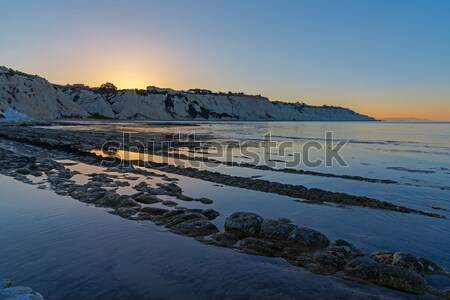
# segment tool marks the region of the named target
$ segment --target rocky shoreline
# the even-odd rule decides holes
[[[220,184],[266,192],[298,198],[314,203],[335,203],[341,205],[357,206],[406,213],[411,213],[438,218],[447,218],[437,213],[422,211],[384,201],[362,196],[357,196],[344,193],[332,192],[316,188],[309,189],[301,185],[284,184],[260,179],[226,175],[216,172],[188,167],[183,167],[162,163],[135,160],[130,162],[135,165],[161,169],[165,172],[182,175]],[[0,133],[0,138],[50,149],[56,149],[75,154],[86,159],[91,162],[95,161],[99,163],[103,158],[88,152],[94,149],[100,149],[105,141],[120,141],[123,137],[123,132],[83,131],[61,130],[27,126],[23,127],[13,126],[5,126]],[[127,147],[142,147],[141,141],[152,141],[155,146],[155,151],[162,151],[158,145],[163,145],[163,141],[174,137],[163,134],[138,133]],[[182,142],[173,146],[177,147],[184,147],[188,146],[195,147],[197,143]],[[108,165],[116,166],[121,163],[112,156]],[[208,139],[208,135],[198,137],[202,139]],[[387,185],[393,182],[386,182]]]
[[[66,140],[64,145],[50,145],[45,137],[30,139],[24,144],[24,135],[17,143],[18,137],[8,136],[9,147],[0,147],[0,173],[26,183],[33,184],[40,188],[53,190],[58,195],[69,196],[82,202],[111,209],[110,212],[125,218],[138,221],[151,221],[174,233],[194,238],[204,244],[224,247],[248,254],[283,258],[293,265],[304,268],[316,274],[334,276],[367,284],[372,284],[413,294],[431,294],[450,299],[450,290],[434,290],[427,280],[428,276],[450,276],[443,268],[425,258],[402,252],[383,252],[365,253],[347,241],[339,239],[332,241],[322,233],[312,228],[299,226],[286,219],[271,220],[251,212],[236,212],[226,217],[223,232],[212,222],[222,213],[207,207],[214,201],[207,198],[193,198],[185,195],[177,183],[177,179],[169,177],[166,173],[182,175],[227,185],[252,189],[307,199],[317,197],[314,201],[319,202],[329,201],[349,205],[363,201],[364,206],[391,210],[437,217],[426,212],[411,210],[386,202],[371,202],[372,199],[289,185],[279,184],[257,179],[247,179],[189,168],[181,168],[165,164],[150,164],[149,169],[120,167],[115,160],[111,162],[104,172],[87,174],[88,180],[86,184],[79,184],[72,178],[80,172],[70,170],[70,166],[82,163],[89,165],[97,165],[101,158],[81,150],[70,140]],[[121,195],[116,190],[123,186],[130,186],[130,181],[138,182],[131,187],[137,192],[130,195]],[[202,209],[189,209],[179,204],[196,201],[206,206]],[[146,179],[159,181],[155,184],[148,184]],[[165,199],[171,196],[175,201]],[[159,172],[152,171],[151,167],[155,168]]]

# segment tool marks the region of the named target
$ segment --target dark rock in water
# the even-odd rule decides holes
[[[116,186],[121,187],[130,186],[130,183],[126,181],[117,181],[115,182]]]
[[[180,194],[182,193],[182,189],[177,185],[174,183],[173,182],[166,184],[158,183],[157,186],[158,186],[164,190],[170,193],[171,194]]]
[[[109,175],[103,174],[91,174],[92,176],[91,180],[95,182],[109,183],[115,181],[107,176]]]
[[[393,252],[376,252],[369,255],[375,261],[382,264],[392,264],[393,260],[394,254]]]
[[[206,219],[200,218],[193,218],[195,219],[188,220],[177,224],[170,227],[170,231],[175,233],[189,236],[193,237],[208,236],[213,234],[219,232],[218,228],[213,224]]]
[[[195,200],[193,198],[182,194],[178,194],[177,196],[176,194],[177,199],[179,199],[185,201],[191,201]]]
[[[424,278],[417,273],[409,269],[396,266],[353,260],[346,266],[345,275],[350,278],[359,280],[379,285],[385,287],[399,290],[411,293],[419,294],[423,294],[429,291],[429,288]]]
[[[140,210],[142,212],[140,213],[145,213],[153,216],[162,215],[168,212],[168,210],[160,208],[150,207],[145,207]]]
[[[247,253],[252,254],[256,254],[270,256],[279,256],[282,251],[284,250],[284,246],[279,243],[272,241],[251,237],[241,240],[240,244],[241,250]]]
[[[212,241],[213,239],[216,243],[214,244],[221,246],[228,247],[230,248],[237,244],[237,243],[239,240],[234,234],[228,233],[217,233],[212,236]]]
[[[178,203],[174,201],[168,200],[164,200],[163,202],[162,200],[162,205],[163,205],[170,207],[174,207],[178,205]]]
[[[125,218],[129,218],[139,212],[139,207],[117,207],[112,213],[120,216]]]
[[[338,257],[327,253],[320,253],[315,255],[314,256],[314,262],[317,264],[318,268],[315,268],[316,272],[314,273],[319,273],[325,275],[329,275],[334,274],[338,271],[342,270],[344,267],[346,263],[344,259]]]
[[[148,184],[145,182],[140,182],[140,183],[134,186],[133,188],[138,191],[143,192],[147,191],[149,188]]]
[[[132,199],[133,197],[135,201],[145,204],[154,204],[162,201],[155,196],[156,195],[150,194],[139,193],[136,197],[136,195],[132,195]]]
[[[293,230],[297,228],[297,226],[293,224],[287,223],[283,221],[266,219],[262,222],[261,226],[260,235],[265,237],[281,239],[288,239],[290,234]]]
[[[323,248],[329,245],[330,243],[327,237],[323,234],[313,229],[306,227],[300,227],[295,229],[290,233],[289,238],[290,240],[299,246],[306,249],[318,249]]]
[[[127,195],[122,195],[118,197],[119,202],[118,206],[123,207],[140,207],[140,203],[139,205],[134,199]]]
[[[30,170],[28,169],[22,168],[23,169],[18,169],[17,168],[16,173],[18,173],[22,175],[28,175],[30,174]]]
[[[44,174],[40,171],[38,170],[34,170],[30,172],[31,175],[35,177],[40,177]]]
[[[262,221],[263,223],[263,218],[257,214],[248,212],[237,212],[226,218],[225,223],[225,231],[235,233],[240,236],[256,235],[260,233],[261,227]]]
[[[364,254],[363,252],[355,247],[350,243],[344,240],[339,239],[331,243],[331,244],[328,250],[328,253],[344,259],[353,259],[359,256],[363,256]]]
[[[212,204],[213,202],[214,201],[208,198],[201,198],[199,199],[198,200],[198,201],[204,204]]]
[[[201,210],[201,215],[202,214],[208,218],[209,220],[213,220],[217,218],[220,214],[219,212],[213,209],[207,209],[202,211]]]
[[[168,219],[177,215],[184,214],[185,212],[184,210],[180,209],[174,209],[176,210],[172,210],[167,212],[162,216],[166,219]]]
[[[442,274],[447,276],[450,277],[450,274],[446,271],[440,266],[433,262],[425,258],[421,257],[419,259],[422,264],[423,265],[425,274],[429,275],[438,274]]]
[[[112,192],[109,192],[103,197],[97,200],[95,203],[100,206],[113,207],[114,207],[118,206],[120,202],[119,199],[120,195],[117,194]]]
[[[191,220],[196,219],[204,220],[209,221],[205,216],[199,213],[193,212],[185,212],[181,214],[177,214],[173,216],[166,218],[165,223],[166,228],[170,228],[181,223]]]
[[[401,252],[395,252],[397,253],[389,252],[376,252],[369,255],[373,260],[379,263],[399,266],[405,268],[410,269],[422,275],[428,274],[426,275],[442,274],[450,277],[450,274],[443,269],[443,268],[429,260],[425,258],[415,256],[409,253]]]
[[[421,261],[415,256],[409,253],[400,252],[396,252],[393,257],[392,265],[393,265],[409,269],[414,271],[422,275],[426,274],[425,273],[424,267]]]

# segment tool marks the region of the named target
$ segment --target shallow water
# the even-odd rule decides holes
[[[36,190],[35,186],[27,185],[0,174],[0,215],[0,265],[1,275],[10,278],[16,285],[27,285],[39,290],[48,300],[117,299],[309,299],[370,299],[374,295],[383,296],[383,299],[414,298],[413,296],[376,287],[365,286],[331,277],[318,276],[293,266],[282,260],[241,254],[229,249],[203,245],[190,238],[172,234],[148,222],[134,222],[107,213],[104,209],[88,206],[69,197],[59,196],[50,191]],[[426,299],[434,297],[425,296],[420,298]]]
[[[141,223],[125,220],[107,213],[102,209],[87,206],[70,198],[58,196],[49,191],[41,191],[0,175],[0,245],[8,245],[0,247],[0,275],[33,287],[54,299],[82,299],[89,295],[105,296],[109,299],[200,298],[249,298],[271,295],[278,298],[306,298],[331,295],[349,296],[342,289],[356,285],[331,278],[316,276],[289,265],[281,260],[243,255],[230,250],[201,245],[190,238],[177,236],[147,222]],[[198,167],[222,173],[243,177],[258,176],[267,180],[371,197],[416,209],[433,212],[450,217],[450,123],[397,123],[355,122],[349,123],[315,122],[201,123],[197,126],[156,126],[150,122],[124,123],[110,125],[103,123],[83,126],[82,130],[119,130],[148,133],[186,134],[193,133],[221,140],[262,140],[264,135],[270,131],[272,139],[279,141],[293,141],[294,147],[279,159],[286,160],[309,140],[323,141],[325,131],[333,131],[335,140],[349,140],[341,152],[349,167],[340,166],[309,168],[299,164],[298,169],[345,175],[356,175],[372,178],[396,180],[398,184],[373,183],[339,178],[292,174],[220,165]],[[191,197],[207,197],[214,200],[212,206],[169,198],[188,208],[214,208],[224,215],[213,221],[219,228],[223,227],[224,217],[236,211],[253,211],[267,218],[289,218],[296,224],[312,227],[335,239],[344,238],[366,252],[386,250],[410,252],[430,259],[450,270],[450,250],[449,220],[364,208],[300,203],[289,197],[218,185],[187,177],[168,174],[179,179],[178,184]],[[87,174],[104,169],[79,164],[66,167],[83,173],[72,178],[80,184],[88,182]],[[161,179],[141,177],[131,182],[131,187],[119,187],[118,192],[122,194],[134,194],[132,186],[143,180],[155,185]],[[64,129],[80,130],[80,126],[60,126]],[[206,154],[183,151],[183,154],[201,156]],[[323,152],[318,151],[313,157],[322,158]],[[56,289],[63,294],[51,295]],[[306,283],[299,290],[298,282]],[[74,292],[77,297],[68,297]],[[262,153],[267,149],[256,149]],[[154,161],[162,158],[153,156]]]

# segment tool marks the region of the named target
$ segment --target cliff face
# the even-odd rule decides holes
[[[25,114],[35,119],[48,119],[48,120],[67,117],[88,117],[89,115],[81,106],[68,99],[66,95],[60,90],[53,87],[49,82],[42,78],[11,70],[4,67],[0,67],[0,113],[12,112],[10,113],[18,112]]]
[[[72,117],[84,118],[89,117],[123,119],[180,120],[295,120],[302,121],[311,120],[318,121],[322,120],[333,121],[365,121],[374,119],[344,108],[324,106],[320,107],[298,104],[278,102],[271,102],[266,97],[229,93],[214,93],[207,91],[176,91],[169,89],[160,89],[152,87],[147,90],[120,90],[112,97],[105,97],[96,90],[81,86],[54,86],[43,78],[14,71],[0,66],[0,116],[12,111],[23,113],[34,119],[54,119]]]

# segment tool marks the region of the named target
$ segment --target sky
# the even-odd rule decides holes
[[[379,118],[398,117],[450,121],[450,0],[314,0],[304,1],[224,0],[98,1],[0,0],[0,65],[44,77],[55,84],[83,83],[93,87],[109,81],[121,88],[144,88],[149,85],[179,89],[204,88],[216,91],[232,91],[263,95],[275,100],[321,105],[325,104],[348,107],[358,112]]]

